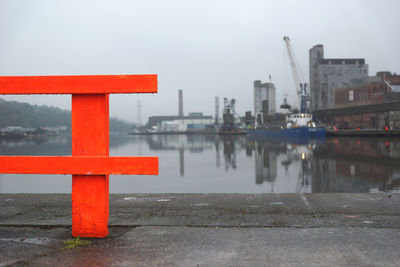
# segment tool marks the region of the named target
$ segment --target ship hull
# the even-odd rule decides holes
[[[323,127],[314,127],[316,128],[302,126],[304,127],[289,128],[277,129],[279,128],[273,129],[247,129],[247,135],[252,136],[268,136],[279,137],[300,138],[312,138],[325,137],[326,133],[325,132],[325,128]]]

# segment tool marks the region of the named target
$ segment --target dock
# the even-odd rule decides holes
[[[339,136],[348,137],[381,137],[385,138],[396,137],[400,137],[400,130],[392,130],[364,129],[359,129],[361,130],[353,129],[346,130],[342,129],[334,130],[329,129],[331,130],[326,130],[326,135],[328,136],[332,136],[341,137]]]
[[[84,239],[83,247],[67,248],[64,242],[71,239],[71,196],[67,194],[0,194],[0,266],[53,266],[61,264],[65,266],[157,266],[348,266],[398,266],[400,245],[400,195],[387,193],[365,194],[342,193],[322,194],[311,193],[307,194],[110,194],[109,236],[104,239]]]

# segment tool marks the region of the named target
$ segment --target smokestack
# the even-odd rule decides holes
[[[183,94],[182,89],[179,89],[179,101],[178,112],[178,116],[182,116],[184,115],[183,112]]]
[[[217,96],[215,96],[215,124],[219,124],[219,97]]]

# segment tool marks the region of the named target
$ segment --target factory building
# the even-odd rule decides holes
[[[389,73],[391,72],[379,72],[374,76],[368,77],[365,83],[357,86],[345,88],[337,89],[335,93],[335,108],[339,108],[355,106],[371,105],[376,104],[395,102],[400,102],[400,75]]]
[[[263,83],[259,80],[255,80],[257,81],[254,81],[254,113],[256,117],[258,114],[263,112],[268,114],[266,115],[272,114],[276,112],[276,104],[275,87],[273,83]]]
[[[203,115],[203,112],[195,112],[189,113],[189,115],[185,117],[183,110],[183,91],[180,89],[178,92],[178,115],[156,116],[150,116],[146,127],[153,129],[158,132],[197,132],[209,130],[214,127],[214,120],[212,116]]]
[[[214,124],[214,120],[212,116],[204,115],[201,113],[189,113],[189,116],[170,115],[168,116],[150,116],[147,125],[148,129],[154,126],[160,127],[163,122],[169,122],[183,120],[194,121],[192,120],[208,122],[211,121],[213,122],[209,124]]]
[[[400,75],[393,74],[389,72],[378,72],[376,76],[369,77],[367,82],[361,85],[347,88],[337,89],[335,93],[335,109],[353,107],[365,107],[369,105],[383,104],[386,103],[400,102]],[[349,114],[337,115],[333,117],[333,124],[340,128],[364,128],[381,129],[386,126],[390,127],[392,129],[400,129],[400,111],[378,112],[372,112],[366,109],[365,112],[360,112],[357,114]]]
[[[334,107],[335,103],[335,90],[339,88],[346,88],[356,86],[364,83],[366,78],[368,78],[368,66],[365,62],[365,59],[360,58],[356,59],[325,59],[323,45],[315,45],[309,52],[310,80],[311,102],[311,110],[330,109]]]
[[[195,119],[190,116],[187,117],[171,121],[163,121],[160,126],[159,129],[160,132],[166,132],[166,133],[170,132],[174,133],[183,132],[202,132],[213,129],[214,124],[214,120],[211,116],[207,116],[210,118],[205,118]]]

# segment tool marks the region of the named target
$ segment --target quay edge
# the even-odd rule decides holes
[[[110,194],[110,235],[103,239],[89,239],[87,246],[65,249],[64,241],[71,239],[71,203],[69,194],[0,194],[0,266],[83,266],[87,265],[104,266],[177,266],[313,266],[397,266],[400,261],[400,231],[400,194],[369,194],[333,193],[329,194]]]

